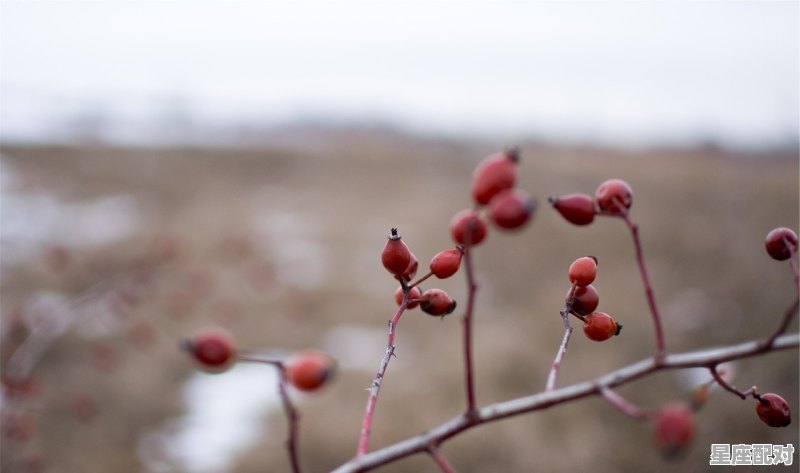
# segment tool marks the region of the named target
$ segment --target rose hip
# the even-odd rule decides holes
[[[594,200],[588,195],[584,194],[569,194],[564,196],[552,197],[548,200],[554,208],[567,221],[576,225],[587,225],[593,222],[595,214]]]
[[[516,148],[507,151],[491,155],[483,159],[476,168],[473,174],[472,189],[472,195],[476,203],[481,205],[485,205],[499,192],[513,187],[516,180],[516,164],[519,159],[519,152]]]

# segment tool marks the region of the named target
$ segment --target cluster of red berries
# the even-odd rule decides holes
[[[595,215],[625,216],[632,204],[632,189],[628,183],[620,179],[611,179],[602,183],[596,190],[594,199],[587,194],[578,193],[561,196],[555,196],[548,198],[551,205],[568,221],[576,225],[587,225],[593,222]]]
[[[590,339],[596,341],[603,341],[619,334],[623,327],[605,312],[594,312],[599,303],[599,294],[592,284],[596,276],[597,260],[594,256],[587,256],[576,259],[570,266],[568,275],[572,286],[567,294],[567,306],[572,314],[584,321],[584,334]]]
[[[519,150],[514,147],[505,151],[485,157],[474,170],[472,182],[471,193],[476,206],[474,209],[464,209],[456,213],[450,223],[451,236],[458,245],[471,246],[479,244],[486,238],[488,231],[487,223],[480,210],[485,209],[490,221],[502,230],[512,230],[522,228],[533,216],[537,205],[535,199],[522,190],[515,188],[517,177],[517,164],[520,158]]]
[[[432,276],[442,279],[448,278],[458,271],[463,253],[463,249],[459,247],[444,250],[435,255],[430,262],[430,272],[417,283],[411,284],[412,279],[416,276],[418,268],[418,260],[399,235],[396,228],[392,228],[381,255],[383,266],[400,281],[401,285],[395,292],[396,304],[401,305],[406,294],[408,298],[406,308],[413,309],[419,306],[423,312],[433,316],[444,316],[453,312],[457,304],[446,292],[440,289],[430,289],[424,292],[418,287],[419,282]]]
[[[199,367],[210,373],[220,373],[230,369],[239,358],[231,336],[225,331],[218,329],[209,329],[198,333],[183,341],[183,348],[192,356]],[[313,391],[323,386],[333,375],[335,371],[335,361],[326,354],[318,351],[310,350],[296,353],[284,361],[274,363],[284,368],[289,384],[302,391]]]

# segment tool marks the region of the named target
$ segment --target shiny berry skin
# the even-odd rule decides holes
[[[392,228],[386,244],[381,255],[382,264],[388,271],[396,276],[402,276],[409,266],[411,262],[411,252],[398,233],[396,228]]]
[[[406,281],[411,281],[417,273],[418,267],[418,260],[412,251],[410,254],[410,261],[408,265],[401,276]]]
[[[481,205],[485,205],[499,192],[513,187],[516,180],[516,164],[519,159],[519,150],[513,149],[508,151],[491,155],[483,159],[476,168],[473,174],[472,189],[472,195],[475,202]]]
[[[584,287],[587,286],[593,282],[596,276],[597,262],[596,258],[589,256],[576,259],[571,265],[568,272],[570,281],[580,287]]]
[[[460,247],[458,248],[444,250],[438,253],[431,259],[430,266],[430,271],[438,278],[443,279],[448,278],[457,272],[460,266],[463,253],[463,251]]]
[[[614,215],[622,215],[632,206],[632,189],[628,183],[620,179],[611,179],[602,183],[596,190],[595,196],[599,209],[604,212]]]
[[[455,309],[457,304],[446,292],[440,289],[431,289],[422,294],[422,300],[420,303],[421,310],[426,313],[433,316],[443,316],[452,313]]]
[[[520,228],[530,220],[534,214],[536,207],[536,200],[523,191],[507,189],[496,194],[489,202],[489,217],[500,228],[509,230]]]
[[[765,241],[766,252],[774,259],[782,261],[790,258],[792,250],[797,251],[798,241],[798,236],[790,228],[780,227],[774,229],[767,234]]]
[[[772,427],[785,427],[791,424],[791,413],[788,403],[779,395],[772,393],[768,393],[760,396],[760,400],[757,402],[756,411],[759,418],[766,424]]]
[[[690,443],[694,436],[695,428],[694,414],[687,404],[681,403],[674,403],[663,406],[655,413],[653,434],[656,445],[663,454],[668,457],[674,456],[682,452]]]
[[[408,309],[412,309],[416,308],[419,304],[418,299],[421,299],[422,293],[419,288],[415,286],[409,290],[409,302],[406,308]],[[395,293],[395,299],[398,306],[402,304],[403,298],[403,292],[402,287],[398,287]]]
[[[564,196],[554,197],[550,197],[549,201],[554,208],[565,219],[569,222],[580,226],[589,224],[593,222],[595,214],[594,202],[590,195],[584,194],[569,194]]]
[[[184,347],[188,351],[203,370],[212,373],[220,373],[227,370],[236,361],[236,354],[233,344],[232,339],[228,333],[217,329],[210,329],[199,333],[184,341]]]
[[[327,354],[316,351],[306,351],[294,355],[288,359],[285,365],[286,375],[288,380],[294,387],[303,391],[312,391],[318,389],[328,380],[332,377],[335,371],[335,363]]]
[[[599,294],[592,284],[582,287],[577,287],[574,293],[574,300],[570,310],[575,314],[583,316],[592,313],[599,306]]]
[[[480,215],[470,209],[465,209],[458,212],[451,220],[450,224],[451,236],[456,243],[463,245],[469,245],[473,246],[479,244],[485,239],[488,230],[486,224]]]
[[[583,329],[586,336],[591,340],[601,342],[619,334],[623,326],[615,322],[608,314],[601,312],[594,312],[584,317],[584,325]]]

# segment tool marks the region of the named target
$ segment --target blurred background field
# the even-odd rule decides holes
[[[311,395],[292,392],[301,412],[300,451],[305,472],[329,471],[353,456],[370,382],[385,350],[387,321],[393,313],[395,283],[378,262],[388,229],[397,226],[424,268],[433,254],[452,245],[447,224],[454,213],[468,206],[471,172],[480,159],[511,144],[522,148],[519,185],[540,200],[534,222],[518,233],[496,231],[476,250],[478,293],[475,337],[477,400],[483,405],[541,391],[563,331],[559,312],[568,288],[567,267],[578,256],[598,257],[600,307],[625,325],[622,335],[600,345],[574,333],[558,385],[588,380],[653,354],[652,329],[629,235],[622,222],[602,217],[588,227],[569,226],[547,204],[547,196],[594,190],[605,178],[624,178],[634,189],[633,217],[639,224],[670,351],[679,352],[755,339],[770,335],[796,297],[790,264],[774,262],[764,252],[764,236],[778,225],[798,230],[800,190],[798,162],[800,19],[797,2],[436,2],[12,2],[0,3],[0,364],[3,380],[0,469],[10,472],[181,472],[194,473],[290,471],[283,445],[286,425],[276,397],[275,374],[269,367],[242,366],[222,375],[200,374],[177,346],[183,337],[208,326],[225,327],[242,347],[281,356],[307,348],[325,349],[339,361],[339,373],[327,390]],[[650,426],[628,418],[594,398],[480,427],[448,441],[442,449],[459,472],[707,471],[711,443],[799,445],[796,422],[786,429],[769,429],[756,418],[753,403],[717,390],[699,414],[696,440],[684,456],[666,462],[651,445]],[[441,321],[412,310],[399,323],[396,353],[381,389],[371,445],[375,449],[418,434],[461,413],[463,401],[460,310]],[[800,413],[797,350],[742,361],[727,367],[735,385],[780,393]],[[682,371],[659,374],[621,388],[619,393],[646,407],[686,398],[708,374]],[[419,455],[379,470],[389,472],[437,471],[431,460]],[[464,276],[422,285],[443,288],[461,303],[465,296]]]
[[[188,385],[213,376],[197,374],[177,347],[178,339],[210,324],[230,329],[241,346],[283,353],[316,346],[339,358],[341,372],[331,387],[313,396],[296,395],[302,412],[301,445],[303,464],[311,471],[324,471],[347,460],[353,453],[368,387],[385,346],[385,325],[394,310],[394,283],[378,261],[388,227],[397,226],[422,262],[449,245],[448,220],[468,202],[469,175],[477,160],[498,146],[377,136],[331,143],[320,153],[275,149],[248,150],[3,147],[3,231],[19,233],[3,241],[3,366],[33,328],[43,331],[41,357],[32,368],[38,393],[26,411],[35,425],[28,438],[3,438],[3,463],[12,472],[21,455],[39,455],[47,471],[285,471],[284,418],[276,405],[270,368],[258,368],[193,395]],[[752,339],[770,334],[794,298],[790,266],[769,259],[763,249],[763,236],[774,226],[798,227],[798,165],[793,157],[736,155],[713,150],[631,153],[523,145],[520,185],[544,202],[548,195],[592,191],[604,178],[623,177],[635,188],[634,216],[639,223],[671,351],[682,351]],[[586,380],[649,355],[653,348],[650,324],[629,236],[622,222],[602,218],[587,228],[570,226],[545,204],[529,227],[515,235],[494,231],[475,255],[480,286],[476,324],[477,398],[483,404],[540,391],[562,333],[559,311],[567,288],[566,269],[574,258],[587,254],[598,256],[600,307],[626,325],[621,336],[599,345],[576,333],[569,349],[559,385]],[[710,443],[797,443],[797,428],[769,429],[757,420],[751,403],[718,391],[700,415],[694,447],[679,461],[664,462],[650,445],[648,426],[624,417],[599,400],[584,401],[482,427],[443,446],[459,471],[580,471],[592,464],[604,471],[703,471]],[[374,447],[412,436],[458,414],[464,403],[458,312],[442,321],[413,310],[400,321],[396,359],[389,367],[375,420]],[[796,351],[736,363],[736,383],[782,393],[796,410],[798,402]],[[646,407],[689,396],[692,388],[706,377],[665,372],[620,390]],[[258,429],[234,464],[213,469],[216,459],[197,461],[215,450],[215,429],[233,437]],[[252,390],[254,410],[234,423],[210,424],[195,404],[233,408],[242,390]],[[386,467],[385,471],[433,471],[433,464],[425,457]],[[463,301],[465,286],[462,274],[435,284]],[[97,242],[96,225],[112,236]],[[199,433],[203,422],[213,435]]]

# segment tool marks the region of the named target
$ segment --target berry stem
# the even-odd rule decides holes
[[[443,473],[456,473],[455,467],[453,467],[439,450],[437,447],[429,447],[428,452],[436,463],[437,465]]]
[[[467,283],[467,302],[465,312],[462,320],[463,324],[463,344],[465,367],[465,384],[467,407],[466,412],[469,417],[476,411],[476,405],[474,389],[474,373],[472,347],[472,323],[474,308],[474,302],[478,286],[475,280],[472,259],[472,255],[469,240],[464,246],[464,260]],[[471,235],[472,231],[471,228],[467,233]],[[467,240],[471,239],[468,235]]]
[[[760,396],[755,385],[745,391],[739,390],[727,382],[718,371],[717,364],[715,364],[708,367],[716,383],[724,389],[736,395],[744,400],[751,395],[756,399],[760,400]]]
[[[278,370],[279,379],[278,384],[278,390],[287,419],[288,427],[288,437],[286,442],[287,450],[289,455],[292,473],[301,473],[297,450],[297,437],[299,422],[299,416],[288,394],[287,388],[288,380],[285,363],[281,359],[263,356],[252,352],[240,352],[238,356],[238,361],[267,364],[275,366]]]
[[[434,273],[431,271],[413,283],[409,285],[409,289],[410,289],[417,286],[424,281],[431,277]]]
[[[545,392],[552,391],[555,387],[558,374],[565,355],[568,343],[573,330],[569,322],[569,317],[574,301],[574,294],[577,288],[577,284],[573,283],[566,299],[564,308],[560,312],[564,325],[564,334],[560,345],[550,370],[546,383]]]
[[[789,248],[790,252],[790,261],[793,271],[795,280],[795,284],[799,293],[800,293],[800,269],[798,266],[798,253],[797,246],[793,244],[788,239],[784,238],[784,244]]]
[[[786,332],[794,317],[798,312],[798,308],[800,304],[800,299],[794,301],[794,303],[787,311],[784,316],[783,320],[778,328],[768,339],[763,342],[766,347],[771,346],[779,336]]]
[[[285,364],[281,363],[277,365],[279,370],[279,378],[278,389],[287,418],[288,422],[288,431],[287,448],[293,473],[301,473],[297,451],[297,436],[299,421],[299,416],[289,396],[286,388],[288,381]]]
[[[601,396],[613,406],[625,414],[633,418],[643,420],[649,419],[652,415],[651,411],[635,405],[621,396],[615,391],[609,387],[604,385],[598,387]]]
[[[642,247],[639,236],[638,226],[630,218],[626,210],[622,216],[631,233],[633,239],[637,261],[640,271],[642,281],[644,286],[648,304],[652,318],[654,327],[656,342],[656,357],[660,358],[666,354],[663,331],[661,324],[661,318],[658,311],[653,290],[651,284],[643,254]]]
[[[367,453],[372,424],[378,396],[382,381],[390,360],[394,354],[395,346],[395,333],[396,327],[409,302],[409,294],[410,288],[403,283],[403,301],[392,318],[388,323],[388,342],[384,356],[381,361],[377,372],[371,385],[367,403],[362,423],[362,427],[357,448],[357,457]]]

